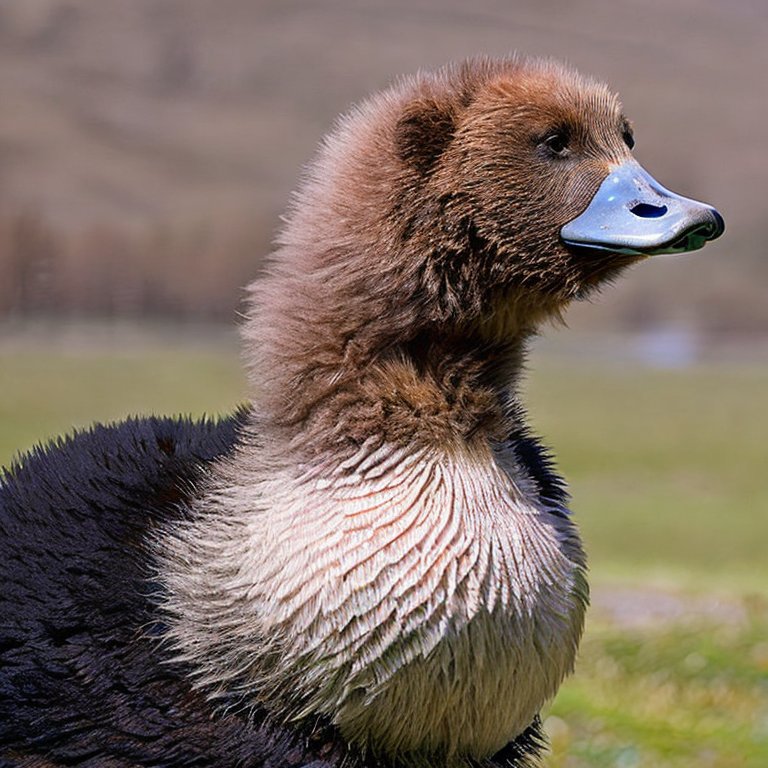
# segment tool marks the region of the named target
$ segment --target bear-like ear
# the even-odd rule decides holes
[[[395,140],[398,153],[401,159],[422,174],[427,173],[449,144],[455,129],[454,113],[449,104],[427,98],[409,103],[396,124]]]

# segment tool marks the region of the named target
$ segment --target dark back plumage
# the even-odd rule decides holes
[[[0,721],[0,766],[154,766],[264,767],[299,766],[310,768],[339,765],[353,757],[334,728],[318,721],[310,731],[271,722],[262,713],[220,712],[190,685],[183,665],[172,663],[161,641],[160,587],[154,580],[150,542],[155,530],[179,519],[208,464],[231,453],[248,412],[244,409],[223,421],[158,418],[133,419],[112,426],[97,426],[32,451],[6,471],[0,486]],[[537,751],[541,743],[537,722],[496,757],[500,766]]]

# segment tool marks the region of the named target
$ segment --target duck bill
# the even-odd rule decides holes
[[[580,215],[561,228],[560,237],[568,246],[634,255],[652,255],[678,253],[696,250],[720,236],[724,230],[724,220],[712,206],[675,194],[661,185],[635,161],[631,160],[613,167],[598,189],[588,206]]]

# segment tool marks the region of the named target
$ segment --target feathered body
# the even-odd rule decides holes
[[[551,180],[530,178],[527,144],[504,163],[490,161],[498,152],[499,131],[515,125],[516,99],[535,90],[543,121],[569,98],[592,119],[621,125],[618,103],[604,88],[549,64],[480,62],[402,83],[351,113],[327,141],[292,206],[268,275],[253,285],[252,315],[244,331],[256,411],[237,451],[213,469],[188,523],[165,531],[159,545],[171,639],[178,656],[193,668],[196,685],[240,707],[262,706],[291,721],[327,716],[345,739],[372,754],[428,764],[489,758],[529,725],[573,666],[587,599],[582,548],[559,493],[547,499],[507,438],[525,428],[515,386],[526,339],[541,319],[590,286],[552,228]],[[506,228],[495,233],[481,225],[488,185],[506,187]],[[524,179],[527,199],[508,194]],[[535,263],[546,248],[547,268]]]
[[[294,201],[268,274],[252,286],[252,311],[243,331],[251,386],[249,409],[221,425],[147,420],[86,434],[28,457],[2,484],[0,560],[3,581],[0,677],[0,754],[9,765],[189,766],[368,765],[529,765],[538,755],[538,712],[573,666],[587,601],[583,554],[560,481],[528,428],[517,389],[527,340],[538,326],[642,256],[602,250],[574,252],[559,239],[560,228],[583,211],[612,166],[628,160],[629,126],[608,89],[553,63],[510,59],[473,62],[403,81],[346,116],[323,146]]]
[[[156,419],[131,420],[112,427],[99,427],[34,452],[7,472],[0,487],[0,570],[2,574],[0,637],[0,765],[28,768],[73,765],[101,768],[215,766],[219,768],[304,766],[379,765],[348,745],[327,717],[314,717],[304,724],[284,723],[262,708],[228,711],[193,687],[190,665],[176,659],[164,639],[169,628],[160,607],[167,594],[156,578],[155,542],[160,531],[188,520],[187,506],[214,463],[232,456],[250,413],[244,411],[220,423]],[[555,504],[562,493],[539,446],[523,435],[515,441],[536,483]],[[535,722],[488,763],[503,766],[530,759],[541,747]]]
[[[369,443],[339,463],[299,466],[293,471],[243,467],[235,454],[227,459],[226,481],[210,488],[199,516],[163,541],[173,638],[201,687],[229,699],[261,704],[294,719],[322,715],[337,725],[345,738],[378,754],[439,756],[446,759],[469,754],[490,757],[515,735],[523,732],[572,667],[581,630],[586,599],[582,552],[574,528],[558,500],[544,497],[533,476],[515,454],[513,444],[458,454],[425,448],[407,450]]]

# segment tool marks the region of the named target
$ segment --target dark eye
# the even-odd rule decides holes
[[[561,157],[565,157],[570,153],[569,144],[569,138],[565,133],[559,132],[551,135],[546,138],[543,143],[550,152],[556,156]]]
[[[623,131],[622,137],[625,143],[630,150],[634,148],[635,144],[635,140],[632,131],[627,126]]]

